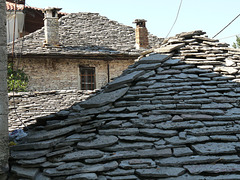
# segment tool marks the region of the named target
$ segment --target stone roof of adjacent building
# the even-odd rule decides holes
[[[70,108],[46,117],[39,118],[37,124],[29,127],[28,136],[19,144],[11,148],[11,154],[12,164],[11,171],[21,177],[32,179],[39,177],[49,179],[105,179],[152,179],[180,180],[207,179],[215,180],[240,179],[240,160],[239,153],[240,145],[239,141],[240,137],[240,51],[229,47],[225,44],[209,38],[201,31],[194,31],[189,33],[182,33],[172,38],[167,39],[162,46],[140,58],[119,76],[102,89],[99,93],[83,102],[74,105]]]
[[[135,28],[121,24],[116,21],[111,20],[104,16],[102,16],[97,13],[85,13],[73,13],[65,16],[59,19],[59,25],[60,47],[44,47],[43,44],[45,39],[44,32],[44,27],[41,29],[35,32],[25,36],[24,39],[20,39],[15,42],[15,53],[25,55],[61,55],[59,56],[70,55],[72,56],[77,55],[84,55],[89,54],[93,55],[106,54],[115,54],[136,55],[140,55],[138,54],[144,50],[137,50],[135,46]],[[159,38],[150,34],[149,35],[149,43],[151,47],[159,44],[162,42],[162,38]],[[11,51],[11,44],[9,44],[9,54]],[[21,47],[23,42],[23,48]]]

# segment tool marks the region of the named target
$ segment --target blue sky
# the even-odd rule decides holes
[[[119,1],[107,0],[34,0],[26,0],[26,4],[32,6],[41,8],[50,7],[56,7],[63,8],[62,12],[74,13],[75,12],[91,12],[100,13],[100,15],[105,16],[112,20],[115,20],[126,25],[135,26],[132,22],[136,19],[147,19],[147,27],[149,32],[160,37],[166,37],[176,17],[177,11],[181,0],[123,0]],[[208,33],[206,34],[211,38],[216,34],[240,13],[240,0],[183,0],[180,13],[177,21],[169,36],[173,36],[178,33],[196,30],[202,30]],[[234,35],[240,34],[240,17],[231,24],[231,25],[220,34],[216,38],[222,42],[226,42],[232,45],[236,38]],[[230,38],[226,38],[224,37],[234,36]]]

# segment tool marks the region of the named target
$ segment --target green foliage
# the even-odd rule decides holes
[[[8,76],[7,80],[8,88],[8,92],[12,91],[19,92],[23,92],[27,90],[28,81],[28,77],[27,76],[23,71],[24,70],[13,70],[12,65],[13,64],[9,64],[8,67]]]
[[[233,48],[238,48],[239,50],[240,46],[240,37],[238,36],[236,36],[236,43],[234,42],[233,44]]]

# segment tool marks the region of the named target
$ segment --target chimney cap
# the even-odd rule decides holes
[[[136,23],[147,22],[147,20],[143,19],[134,19],[136,20],[132,23]]]
[[[44,13],[48,11],[52,11],[57,12],[61,10],[63,8],[50,7],[48,7],[44,9],[43,10]]]

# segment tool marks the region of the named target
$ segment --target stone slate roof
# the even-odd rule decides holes
[[[23,43],[23,49],[21,49],[22,45],[22,39],[16,41],[15,50],[16,54],[31,55],[58,55],[62,56],[66,55],[70,56],[91,54],[89,55],[110,54],[140,55],[138,54],[143,50],[136,50],[135,45],[135,29],[129,26],[124,25],[119,23],[115,21],[110,20],[106,17],[102,16],[97,13],[73,13],[62,17],[59,21],[60,25],[59,30],[60,38],[60,42],[61,46],[57,47],[43,47],[44,38],[44,27],[37,31],[26,36]],[[159,38],[150,34],[149,35],[149,40],[150,46],[157,45],[162,42],[162,38]],[[10,55],[11,49],[11,45],[10,43],[8,49]]]
[[[110,179],[138,180],[143,179],[191,180],[195,179],[234,180],[240,179],[239,151],[240,147],[239,139],[240,135],[240,99],[239,74],[240,51],[228,48],[226,44],[220,43],[215,40],[207,38],[201,30],[188,33],[182,33],[165,41],[163,45],[144,57],[140,58],[117,78],[106,86],[102,91],[85,101],[74,105],[69,109],[50,116],[38,119],[38,123],[29,130],[29,135],[19,144],[11,148],[12,171],[22,177],[33,179],[41,178],[50,179],[99,179],[103,180]]]

